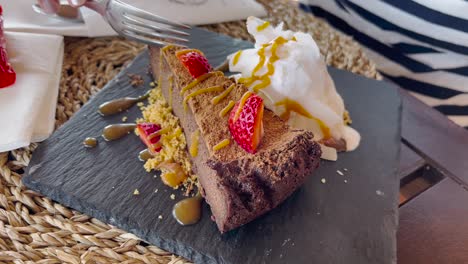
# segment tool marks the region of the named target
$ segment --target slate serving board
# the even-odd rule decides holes
[[[130,86],[127,74],[134,73],[143,75],[147,84],[151,81],[148,71],[148,54],[144,51],[128,68],[124,70],[64,125],[36,149],[23,181],[26,186],[47,196],[56,201],[131,232],[153,244],[199,263],[396,263],[396,233],[398,220],[397,199],[399,183],[396,173],[399,153],[401,105],[397,89],[388,83],[371,80],[340,70],[329,69],[337,88],[344,98],[353,119],[353,125],[363,137],[361,146],[354,152],[340,154],[337,162],[321,162],[321,166],[305,185],[280,206],[266,215],[234,231],[221,235],[210,218],[209,209],[204,205],[203,218],[198,224],[187,227],[179,226],[171,216],[171,209],[175,202],[169,196],[176,193],[176,201],[182,198],[180,193],[164,186],[155,173],[146,173],[136,154],[145,147],[136,136],[131,135],[114,142],[106,142],[101,139],[97,148],[87,149],[82,146],[83,139],[89,136],[98,136],[106,125],[120,122],[124,115],[131,121],[142,115],[136,106],[128,112],[110,117],[101,117],[97,112],[98,105],[109,100],[126,96],[140,96],[149,86],[135,88]],[[250,43],[194,28],[191,46],[203,50],[213,65],[217,65],[229,54],[242,48],[251,47]],[[140,191],[140,196],[131,195],[136,188]],[[346,176],[338,175],[337,170],[342,171]]]

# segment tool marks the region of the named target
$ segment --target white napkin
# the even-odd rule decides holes
[[[177,21],[193,25],[209,24],[244,19],[250,16],[262,17],[266,15],[266,11],[262,5],[253,0],[239,0],[235,1],[221,0],[123,0],[126,2],[137,7],[158,15],[162,16],[170,20]],[[42,15],[34,13],[31,6],[37,0],[0,0],[0,4],[4,7],[5,25],[6,29],[12,31],[34,32],[41,33],[56,34],[68,36],[77,36],[94,37],[115,35],[115,33],[102,17],[90,9],[84,8],[80,8],[84,23],[75,23],[65,22],[48,18]]]
[[[64,44],[62,36],[10,32],[5,32],[7,43],[7,50],[11,63],[17,74],[16,83],[8,88],[0,89],[0,152],[6,151],[26,146],[33,142],[41,141],[47,138],[54,130],[55,111],[62,65]]]

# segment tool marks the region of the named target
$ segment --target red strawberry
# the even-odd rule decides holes
[[[16,74],[15,72],[9,63],[6,51],[6,41],[4,37],[3,30],[3,19],[2,15],[3,11],[2,7],[0,5],[0,88],[3,88],[12,85],[16,80]]]
[[[206,73],[211,72],[212,68],[208,61],[204,56],[204,55],[199,52],[195,51],[190,51],[188,52],[183,54],[178,57],[181,62],[188,70],[194,79]]]
[[[263,114],[264,106],[262,98],[248,91],[239,102],[237,102],[230,114],[229,121],[229,128],[233,138],[241,148],[250,153],[255,153],[258,146],[263,135]]]
[[[149,151],[153,154],[160,151],[162,146],[158,143],[161,137],[160,133],[157,132],[161,130],[161,128],[159,125],[152,123],[139,123],[141,124],[137,124],[137,128],[140,138],[143,142],[148,147]]]

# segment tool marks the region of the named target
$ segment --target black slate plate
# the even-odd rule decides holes
[[[142,94],[147,88],[134,88],[129,85],[127,73],[144,74],[146,83],[150,81],[148,70],[148,56],[145,51],[126,69],[36,150],[23,180],[26,186],[52,198],[56,201],[134,233],[153,244],[199,263],[394,263],[396,259],[397,199],[399,183],[396,173],[400,143],[400,101],[396,88],[388,83],[371,80],[343,71],[330,68],[330,72],[353,117],[353,126],[361,132],[363,138],[361,146],[354,152],[340,154],[338,162],[322,162],[321,166],[305,185],[280,206],[266,215],[234,231],[220,235],[210,217],[209,209],[205,206],[202,221],[194,226],[186,227],[179,226],[170,214],[174,202],[169,195],[175,192],[177,201],[181,198],[181,194],[164,186],[159,179],[145,172],[136,155],[144,147],[137,137],[132,135],[115,142],[105,142],[101,139],[98,148],[86,150],[81,143],[86,136],[98,136],[104,126],[120,121],[124,115],[133,120],[141,115],[136,107],[121,115],[104,118],[97,114],[97,106],[111,99]],[[220,63],[226,55],[239,49],[249,47],[250,43],[196,29],[193,34],[192,46],[203,50],[213,65]],[[140,190],[140,196],[131,195],[136,187]],[[337,170],[344,172],[345,176],[338,175]],[[321,183],[322,178],[326,179],[326,184]]]

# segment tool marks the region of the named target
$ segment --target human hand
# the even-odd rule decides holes
[[[50,13],[52,14],[58,12],[60,5],[60,1],[58,0],[38,0],[38,2],[41,7],[46,13]],[[90,1],[86,0],[68,0],[70,6],[75,7],[80,7],[84,5],[88,2]]]

